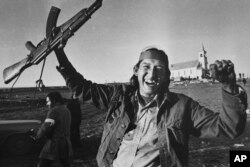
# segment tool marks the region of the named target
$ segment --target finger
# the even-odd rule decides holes
[[[217,66],[218,71],[222,71],[223,67],[223,65],[221,61],[217,60],[216,60],[214,64],[218,65]]]
[[[227,60],[228,64],[233,64],[231,60]]]
[[[212,64],[209,66],[210,70],[210,75],[212,78],[217,79],[218,75],[218,66],[216,64]]]
[[[228,65],[233,67],[234,69],[234,65],[229,59],[228,61]]]
[[[221,61],[222,65],[222,68],[225,69],[228,67],[228,61],[227,60],[223,60]]]
[[[209,68],[212,70],[217,70],[218,68],[219,67],[215,64],[210,64]]]
[[[60,43],[58,47],[58,49],[63,49],[65,45],[64,43]]]
[[[216,64],[218,67],[219,68],[223,67],[222,66],[222,62],[218,60],[216,60],[214,64]]]
[[[220,82],[225,82],[226,78],[225,79],[226,74],[225,76],[226,69],[225,68],[227,66],[227,62],[225,60],[224,62],[222,61],[217,60],[216,59],[215,64],[210,65],[210,72],[211,72],[210,76],[216,80],[218,80]],[[223,67],[224,66],[224,69]]]
[[[222,60],[223,67],[223,71],[224,70],[229,74],[234,72],[234,64],[229,60]]]
[[[229,65],[227,69],[227,72],[230,73],[234,73],[234,66],[233,65]]]

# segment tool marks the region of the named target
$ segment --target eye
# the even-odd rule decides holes
[[[162,73],[164,72],[164,67],[160,66],[157,66],[155,69],[157,72]]]
[[[141,69],[146,70],[150,68],[150,66],[146,64],[142,64],[141,67]]]

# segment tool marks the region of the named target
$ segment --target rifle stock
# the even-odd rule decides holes
[[[23,71],[30,66],[32,65],[30,64],[28,59],[30,58],[27,57],[22,60],[4,69],[3,74],[3,76],[5,84],[8,84],[10,82],[22,73],[22,71]]]
[[[46,38],[39,42],[37,46],[35,47],[32,43],[28,41],[26,44],[27,49],[31,52],[28,55],[28,57],[4,69],[3,73],[4,83],[7,84],[17,77],[26,69],[30,66],[32,65],[36,65],[38,64],[43,60],[55,49],[65,41],[67,41],[84,23],[90,19],[92,14],[98,9],[102,6],[102,0],[96,0],[90,7],[85,9],[85,8],[80,11],[67,21],[60,26],[56,27],[57,18],[59,14],[60,11],[61,10],[55,7],[52,7],[49,15],[47,20],[46,33]]]

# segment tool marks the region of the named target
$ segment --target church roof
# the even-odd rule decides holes
[[[170,70],[177,70],[189,68],[197,67],[199,65],[199,61],[198,60],[195,60],[191,61],[185,62],[173,64],[170,65]]]

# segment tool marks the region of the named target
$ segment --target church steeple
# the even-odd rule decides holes
[[[203,51],[199,52],[199,56],[198,59],[200,63],[202,68],[206,70],[207,70],[207,63],[208,65],[207,59],[207,55],[206,57],[207,51],[205,49],[203,43],[202,45],[202,50]]]

